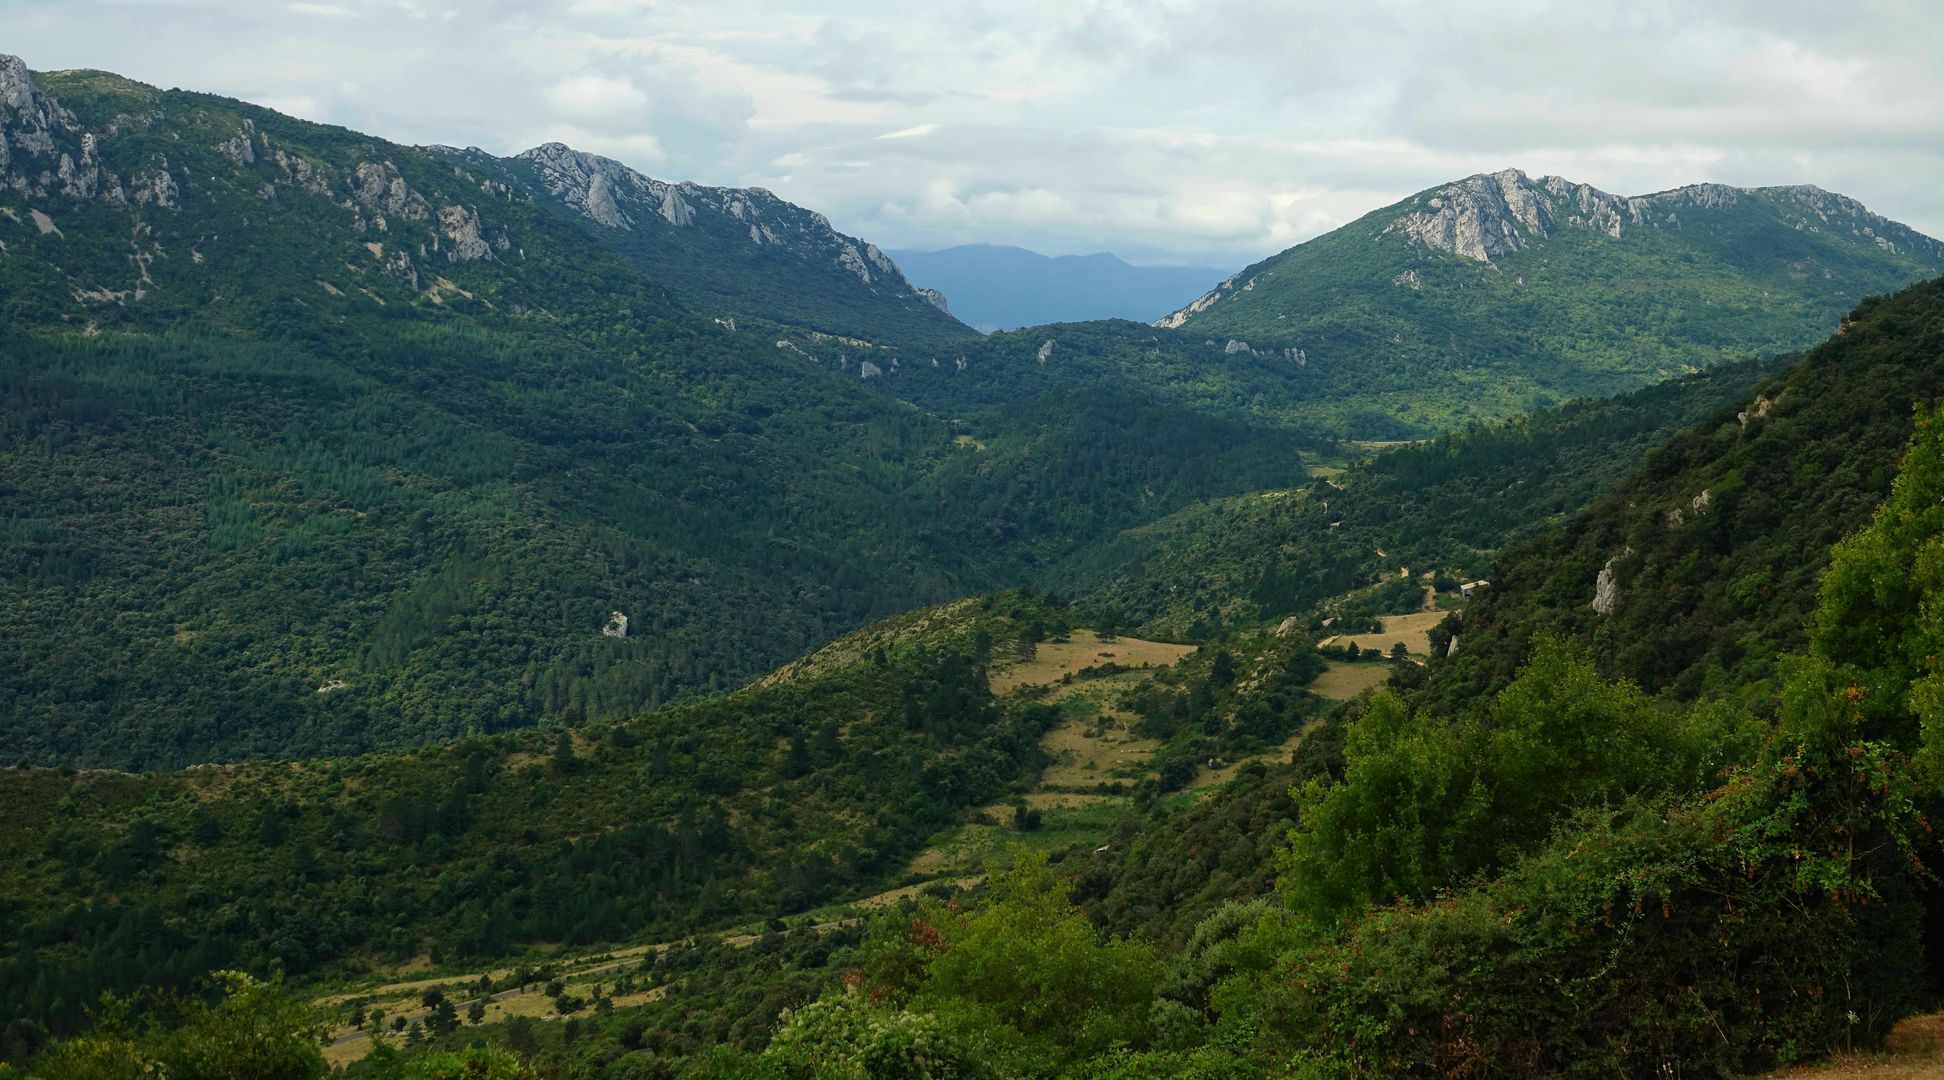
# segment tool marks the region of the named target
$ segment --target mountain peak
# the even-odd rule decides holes
[[[1396,233],[1413,242],[1482,262],[1523,249],[1531,240],[1548,236],[1559,222],[1571,223],[1618,237],[1626,224],[1639,222],[1639,213],[1630,200],[1555,175],[1534,179],[1515,167],[1488,174],[1482,173],[1415,195],[1408,203],[1410,209],[1384,229],[1385,234]]]
[[[0,53],[0,186],[29,197],[43,196],[54,190],[65,197],[86,199],[102,195],[118,202],[123,197],[120,186],[97,159],[97,136],[80,132],[73,115],[40,89],[26,65],[18,56]]]
[[[1938,256],[1938,243],[1871,211],[1855,199],[1811,185],[1746,188],[1711,182],[1691,184],[1643,196],[1620,196],[1555,175],[1533,177],[1514,167],[1491,173],[1480,173],[1420,193],[1401,204],[1403,211],[1383,228],[1382,235],[1397,234],[1409,242],[1485,263],[1517,251],[1566,227],[1587,229],[1616,239],[1632,228],[1679,226],[1681,210],[1729,210],[1752,198],[1774,203],[1785,209],[1806,214],[1799,226],[1821,228],[1843,217],[1846,229],[1888,251],[1923,249],[1929,259]]]
[[[617,161],[551,141],[516,155],[538,172],[544,186],[561,201],[602,226],[627,233],[647,227],[655,216],[677,229],[695,228],[733,238],[743,248],[786,250],[816,261],[830,261],[867,287],[911,296],[943,311],[941,301],[912,288],[894,262],[875,245],[837,232],[824,215],[785,201],[763,188],[715,188],[690,181],[672,182],[654,179]]]

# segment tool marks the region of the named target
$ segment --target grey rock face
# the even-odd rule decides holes
[[[447,252],[449,261],[462,262],[492,258],[492,247],[481,237],[478,215],[472,208],[459,206],[444,206],[437,213],[440,230],[453,245]]]
[[[351,180],[351,194],[356,201],[381,213],[408,221],[423,221],[429,216],[429,209],[424,199],[411,189],[390,162],[373,163],[365,162],[356,166]]]
[[[1383,231],[1401,234],[1411,242],[1483,262],[1519,250],[1536,238],[1545,238],[1558,223],[1568,223],[1619,236],[1624,221],[1639,220],[1629,201],[1558,177],[1545,177],[1535,182],[1517,169],[1507,169],[1496,173],[1475,175],[1420,197],[1413,208]]]
[[[1419,196],[1403,214],[1383,230],[1424,246],[1484,262],[1514,252],[1569,226],[1620,238],[1631,228],[1682,228],[1682,214],[1732,209],[1751,196],[1765,196],[1797,209],[1807,216],[1798,226],[1841,228],[1889,252],[1908,251],[1929,258],[1944,258],[1944,245],[1869,211],[1855,200],[1811,186],[1739,188],[1713,183],[1696,184],[1638,197],[1618,196],[1553,175],[1533,179],[1513,168],[1490,174],[1479,174]],[[1396,283],[1417,287],[1401,274]]]
[[[684,201],[680,187],[671,187],[666,192],[661,201],[660,211],[665,220],[677,227],[685,227],[694,223],[695,211]]]
[[[1156,328],[1173,329],[1181,327],[1191,318],[1209,309],[1232,291],[1240,276],[1239,272],[1222,282],[1218,287],[1179,310],[1152,323]]]
[[[245,119],[240,129],[229,139],[216,145],[215,149],[236,164],[240,166],[253,165],[257,160],[255,148],[255,130],[253,121]]]
[[[98,196],[119,199],[121,187],[97,159],[98,141],[95,135],[79,131],[72,114],[38,88],[24,62],[14,55],[0,55],[0,185],[28,197],[41,197],[55,192],[72,199],[91,199]]]
[[[871,281],[871,273],[863,258],[853,245],[845,243],[838,250],[837,263],[848,272],[858,277],[867,286]]]
[[[1614,565],[1618,560],[1618,556],[1609,559],[1597,576],[1595,584],[1595,594],[1591,606],[1595,613],[1610,618],[1617,606],[1618,594],[1617,578],[1614,571]]]
[[[612,159],[575,150],[561,143],[548,143],[521,153],[517,158],[533,167],[545,189],[564,204],[604,227],[637,232],[658,216],[670,226],[683,229],[696,228],[725,238],[725,243],[780,249],[832,266],[871,289],[906,294],[945,309],[909,284],[893,261],[874,245],[837,232],[824,216],[783,201],[767,190],[719,188],[686,182],[674,185],[642,174]]]
[[[135,176],[133,200],[140,205],[153,204],[161,209],[176,210],[180,208],[180,191],[169,170],[167,158],[158,158],[156,162]]]
[[[918,288],[916,291],[919,296],[938,310],[950,315],[947,297],[943,292],[933,289]]]

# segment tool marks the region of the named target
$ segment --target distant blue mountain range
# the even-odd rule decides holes
[[[955,317],[985,332],[1051,323],[1117,318],[1149,322],[1167,315],[1216,287],[1233,270],[1207,267],[1136,267],[1111,254],[1050,257],[1017,247],[990,245],[965,245],[934,252],[893,251],[891,256],[914,285],[943,292]]]

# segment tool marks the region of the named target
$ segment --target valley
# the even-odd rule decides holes
[[[788,195],[864,171],[778,153],[792,186],[667,180],[561,140],[503,153],[392,141],[228,97],[0,59],[0,1077],[592,1080],[1581,1076],[1897,1077],[1935,1072],[1944,977],[1935,818],[1944,811],[1944,427],[1944,244],[1821,187],[1692,184],[1634,198],[1512,168],[1373,197],[1158,319],[1024,320],[988,334],[883,248]],[[972,278],[1020,309],[1082,294],[1146,304],[1180,277],[1007,257]],[[927,126],[827,134],[833,154],[932,147]],[[946,187],[838,219],[883,224],[960,198]],[[1219,219],[1113,201],[1170,228]],[[619,84],[578,83],[537,96],[571,103]],[[675,134],[640,161],[682,163]]]

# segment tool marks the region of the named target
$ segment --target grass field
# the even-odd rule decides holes
[[[1383,662],[1351,662],[1332,660],[1327,662],[1326,670],[1311,683],[1308,689],[1320,697],[1330,700],[1341,701],[1354,699],[1366,690],[1383,684],[1390,676],[1391,665]]]
[[[1376,650],[1385,654],[1398,642],[1404,643],[1408,652],[1415,656],[1424,657],[1429,655],[1429,632],[1448,616],[1446,611],[1421,611],[1405,615],[1381,616],[1379,621],[1383,628],[1381,632],[1339,636],[1323,640],[1319,645],[1347,645],[1354,642],[1361,651]]]
[[[1066,641],[1048,641],[1039,644],[1032,658],[995,666],[989,677],[992,693],[1002,696],[1023,686],[1052,685],[1065,675],[1110,662],[1127,667],[1169,666],[1195,651],[1197,646],[1121,637],[1102,640],[1091,630],[1074,630]]]

